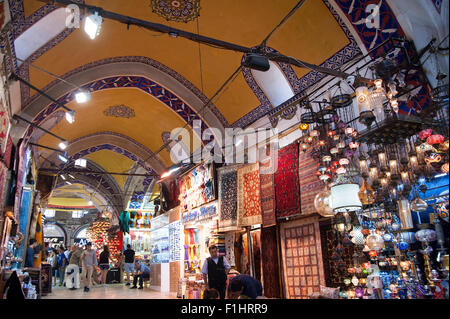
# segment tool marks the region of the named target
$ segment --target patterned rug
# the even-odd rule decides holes
[[[315,174],[317,169],[317,163],[315,159],[311,156],[311,151],[303,152],[300,151],[299,156],[299,174],[300,186],[301,214],[310,214],[316,212],[314,205],[315,196],[324,188],[323,182],[319,180]]]
[[[262,223],[261,207],[260,186],[259,163],[251,164],[237,169],[237,204],[238,226],[249,226]]]
[[[218,168],[217,172],[218,180],[219,213],[219,226],[221,230],[228,228],[237,228],[237,169],[240,165],[238,166],[230,166]]]
[[[275,197],[275,187],[274,180],[275,160],[273,156],[270,156],[260,160],[260,174],[261,196],[262,222],[263,227],[268,227],[272,226],[276,224]]]
[[[276,213],[277,218],[286,217],[298,214],[300,206],[299,199],[299,178],[298,167],[299,163],[298,154],[299,148],[298,143],[294,143],[279,150],[278,157],[278,168],[275,174]]]
[[[309,299],[310,295],[316,292],[320,292],[320,285],[325,286],[325,281],[320,232],[319,228],[318,217],[312,217],[281,224],[281,242],[283,267],[284,271],[283,275],[285,290],[285,297],[289,299]]]
[[[263,278],[264,296],[270,298],[280,298],[280,282],[278,260],[277,240],[276,227],[266,227],[261,229],[261,251],[263,263],[262,264]]]

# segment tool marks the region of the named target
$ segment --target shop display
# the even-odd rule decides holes
[[[179,180],[180,196],[179,194],[180,208],[182,212],[191,210],[211,201],[215,199],[214,172],[214,168],[213,164],[201,164],[184,176]]]
[[[238,226],[237,209],[237,168],[240,166],[232,166],[228,167],[218,168],[218,182],[219,192],[218,190],[220,213],[219,222],[220,228],[224,230],[226,229],[235,228]]]

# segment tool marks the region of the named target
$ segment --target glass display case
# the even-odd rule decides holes
[[[167,214],[164,214],[153,218],[151,222],[150,233],[150,249],[151,253],[150,258],[150,263],[169,263],[170,255],[169,248],[170,244],[169,239],[169,219]]]

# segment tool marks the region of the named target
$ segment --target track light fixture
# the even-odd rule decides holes
[[[103,19],[102,18],[98,13],[99,12],[95,12],[95,13],[90,15],[86,17],[84,26],[84,30],[92,40],[94,39],[99,35]]]
[[[83,90],[81,90],[75,94],[75,98],[78,104],[79,103],[84,103],[90,100],[90,92]]]

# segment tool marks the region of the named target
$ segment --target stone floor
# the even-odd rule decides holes
[[[104,286],[92,286],[89,292],[84,292],[83,288],[75,290],[70,290],[64,287],[54,286],[52,288],[52,293],[42,297],[42,299],[176,299],[176,293],[162,293],[156,289],[160,287],[151,288],[145,287],[141,290],[139,289],[131,289],[123,284],[108,284]]]

